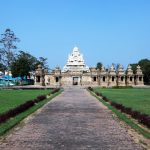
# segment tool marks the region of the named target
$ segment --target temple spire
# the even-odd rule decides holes
[[[89,67],[85,65],[84,58],[83,60],[83,56],[84,55],[80,54],[79,48],[75,46],[72,51],[72,53],[68,56],[68,60],[66,65],[65,65],[63,69],[64,73],[66,71],[89,71]]]

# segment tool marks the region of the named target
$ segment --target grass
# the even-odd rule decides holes
[[[94,90],[101,93],[109,99],[114,102],[116,102],[125,106],[134,109],[132,110],[140,111],[142,113],[150,115],[150,89],[106,89],[98,88],[94,88]]]
[[[49,89],[45,89],[47,90],[0,90],[0,113],[2,113],[8,111],[10,109],[14,108],[19,105],[26,102],[26,101],[31,100],[37,97],[37,96],[50,93],[52,91]]]
[[[108,103],[103,100],[97,96],[93,92],[89,92],[94,96],[106,106],[115,114],[116,114],[119,119],[123,121],[139,133],[141,134],[146,138],[150,139],[150,132],[149,132],[140,126],[132,120],[130,119],[132,118],[130,118],[126,115],[122,113],[118,110],[112,106]]]
[[[9,119],[7,122],[0,124],[0,136],[4,134],[10,129],[16,125],[22,120],[27,117],[27,116],[31,114],[41,107],[49,101],[60,93],[62,92],[60,91],[52,95],[47,99],[45,99],[45,100],[38,103],[29,109],[24,112],[21,113],[13,118]],[[42,90],[40,94],[45,94],[43,93],[44,91]],[[48,90],[44,92],[49,92],[47,93],[51,92]],[[36,95],[33,96],[38,96],[32,91],[31,94],[32,92]]]

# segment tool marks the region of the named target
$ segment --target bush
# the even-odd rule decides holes
[[[99,96],[100,96],[100,93],[99,92],[95,92],[96,95]]]
[[[131,115],[134,119],[138,119],[141,114],[140,112],[136,111],[132,111]]]
[[[53,94],[59,91],[61,89],[57,88],[55,89],[53,89],[51,93],[52,94]]]
[[[149,128],[150,128],[150,116],[149,116],[145,114],[141,114],[138,119],[139,122],[145,125]]]
[[[36,96],[38,97],[34,100],[36,103],[41,101],[45,99],[46,99],[46,95],[39,95],[41,96]]]
[[[34,101],[32,100],[26,102],[25,103],[20,105],[13,109],[11,109],[8,111],[2,114],[0,114],[0,123],[4,122],[10,118],[15,116],[20,113],[23,112],[34,105]]]
[[[132,109],[127,107],[124,107],[124,112],[129,115],[133,114],[132,113]]]
[[[119,104],[115,102],[111,102],[111,105],[120,110],[123,110],[124,108],[122,104]]]
[[[102,95],[103,100],[107,102],[111,101],[106,97]]]
[[[116,89],[129,89],[134,87],[131,86],[114,86],[111,88]]]
[[[88,90],[93,91],[93,88],[92,87],[88,87]]]

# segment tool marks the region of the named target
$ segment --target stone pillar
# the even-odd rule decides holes
[[[55,81],[55,85],[56,87],[60,87],[61,85],[61,69],[58,67],[56,67],[54,71]]]
[[[135,85],[140,85],[140,86],[144,85],[143,78],[143,74],[140,66],[138,65],[136,70],[135,79]]]
[[[99,72],[96,68],[92,67],[91,69],[90,67],[91,77],[91,85],[96,86],[100,85],[99,84],[99,80],[98,73]]]
[[[135,85],[134,76],[133,71],[131,65],[128,65],[126,77],[126,84],[127,86],[131,86]]]
[[[108,85],[108,73],[106,71],[105,67],[102,65],[100,72],[100,86],[102,86],[107,87]]]
[[[122,65],[120,64],[117,71],[117,85],[120,86],[125,86],[125,72]]]
[[[116,86],[117,85],[116,82],[116,72],[114,66],[115,65],[112,65],[109,70],[108,77],[109,77],[108,80],[108,86]]]
[[[44,78],[45,74],[44,73],[44,68],[43,70],[41,65],[38,65],[38,67],[35,72],[35,85],[45,86],[43,85],[45,85],[44,82]]]

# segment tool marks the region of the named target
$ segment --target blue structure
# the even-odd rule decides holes
[[[12,76],[4,75],[5,74],[0,74],[0,87],[9,86],[7,85],[12,86],[16,85],[16,82],[20,81],[22,79],[19,77],[13,78]]]
[[[33,85],[34,84],[34,80],[32,79],[27,79],[24,77],[22,81],[21,77],[17,77],[13,78],[12,76],[4,75],[5,74],[0,74],[0,87],[11,86],[20,85],[21,82],[21,85]]]

